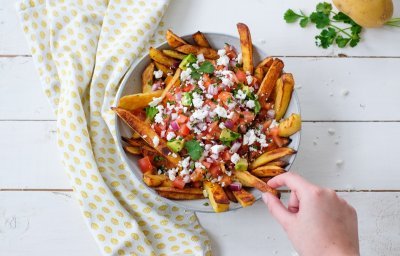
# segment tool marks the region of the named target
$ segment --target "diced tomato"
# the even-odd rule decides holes
[[[192,182],[192,186],[195,188],[200,188],[202,186],[202,182],[198,181],[199,182]]]
[[[234,123],[236,124],[240,118],[240,115],[235,111],[231,119],[230,120]]]
[[[187,122],[188,118],[188,117],[182,114],[180,114],[178,118],[175,120],[180,124],[182,124]]]
[[[221,131],[221,129],[219,127],[218,121],[216,121],[212,123],[207,130],[208,130],[208,132],[207,137],[212,138],[219,138]]]
[[[244,117],[244,121],[247,123],[251,123],[254,120],[255,116],[253,112],[247,111],[246,111],[242,112],[242,113]]]
[[[195,182],[203,180],[203,175],[204,171],[202,169],[198,168],[196,168],[190,176],[191,181]]]
[[[182,88],[182,91],[187,92],[189,92],[193,90],[194,88],[195,87],[191,84],[188,84]]]
[[[145,157],[144,157],[138,160],[138,164],[142,172],[145,173],[151,171],[152,171],[153,167],[153,165],[152,165],[149,157],[147,156]]]
[[[275,127],[269,130],[269,134],[272,138],[272,139],[274,142],[278,147],[282,147],[284,144],[284,142],[283,138],[282,138],[277,134],[279,134],[279,130],[278,127]]]
[[[231,93],[230,92],[222,91],[222,92],[218,94],[218,99],[220,99],[223,103],[224,104],[227,106],[228,106],[228,101],[229,103],[231,99],[232,100],[233,97]]]
[[[227,186],[231,184],[232,183],[232,179],[228,176],[227,175],[223,175],[223,176],[220,182],[222,183],[223,181],[226,187]]]
[[[266,131],[268,129],[272,122],[272,120],[268,120],[264,122],[263,125],[263,130]]]
[[[135,110],[131,112],[133,113],[133,114],[141,120],[143,121],[146,120],[146,115],[145,111],[141,110]]]
[[[279,147],[274,143],[276,142],[272,142],[270,143],[269,143],[266,149],[266,151],[270,151],[275,149]]]
[[[234,49],[231,45],[225,45],[225,48],[224,46],[226,53],[226,55],[231,59],[233,59],[237,57],[237,55]]]
[[[246,81],[246,73],[243,71],[239,69],[236,71],[236,76],[238,80],[242,83],[245,83]]]
[[[188,125],[181,125],[180,130],[179,129],[180,134],[184,137],[186,136],[190,133],[190,129],[186,126]]]
[[[204,85],[207,89],[209,85],[213,83],[212,82],[208,74],[203,74],[203,79]]]
[[[202,161],[201,163],[208,169],[210,169],[211,165],[212,164],[206,161]]]
[[[161,134],[162,131],[166,129],[166,125],[165,124],[161,124],[158,123],[154,124],[154,130],[159,134]]]
[[[210,106],[210,109],[213,110],[216,108],[216,104],[211,100],[207,99],[205,103],[206,103],[206,105]]]
[[[173,182],[173,185],[175,188],[182,189],[185,187],[185,182],[184,182],[182,177],[178,176],[178,178],[177,176]]]
[[[213,178],[217,178],[219,176],[223,174],[223,173],[219,164],[214,164],[209,170],[210,173]]]
[[[225,161],[230,161],[231,157],[231,152],[230,154],[229,150],[227,150],[223,152],[222,155],[222,159]]]

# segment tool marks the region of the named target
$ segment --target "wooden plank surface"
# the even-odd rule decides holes
[[[38,192],[0,192],[0,246],[2,254],[9,256],[73,255],[99,255],[98,249],[83,221],[78,205],[70,193]],[[284,232],[270,215],[262,202],[258,201],[253,207],[222,214],[198,214],[201,223],[210,235],[215,256],[232,255],[250,255],[254,256],[277,255],[288,256],[294,252]],[[361,250],[363,256],[388,255],[395,255],[400,249],[399,219],[400,209],[399,199],[400,193],[356,193],[339,193],[357,209],[359,223]],[[288,195],[284,193],[283,198],[287,201]]]
[[[292,169],[298,172],[311,181],[323,186],[331,187],[336,189],[355,190],[376,190],[399,189],[400,174],[397,162],[392,160],[398,157],[396,146],[400,144],[400,122],[307,122],[303,124],[301,145],[298,156]],[[70,189],[69,183],[60,163],[56,145],[55,122],[26,121],[24,122],[13,121],[9,122],[0,122],[0,160],[3,165],[0,171],[0,188],[57,188]]]
[[[226,33],[237,35],[235,24],[240,21],[248,24],[251,29],[253,41],[257,44],[265,46],[272,55],[308,56],[337,56],[340,52],[352,56],[400,56],[400,49],[395,42],[400,42],[400,34],[395,28],[372,29],[362,32],[362,43],[358,47],[345,49],[331,48],[326,50],[315,47],[314,38],[319,32],[312,26],[302,30],[298,25],[285,23],[282,16],[289,7],[295,10],[301,9],[310,14],[315,8],[316,3],[321,2],[320,0],[304,1],[280,0],[282,1],[262,0],[253,1],[231,0],[228,4],[224,1],[204,0],[200,1],[192,0],[172,0],[164,19],[165,27],[172,28],[180,34],[192,33],[198,30]],[[6,0],[0,0],[0,55],[16,54],[23,55],[30,54],[20,27],[14,6],[14,1]],[[396,8],[394,17],[400,17],[400,8]]]
[[[390,111],[400,108],[400,103],[394,95],[400,95],[400,74],[397,69],[400,65],[400,58],[373,59],[368,58],[284,58],[286,71],[294,74],[296,82],[302,111],[303,120],[342,121],[354,121],[378,120],[383,121],[400,120],[400,111]],[[50,120],[55,119],[44,94],[32,61],[31,57],[17,57],[15,58],[0,58],[0,103],[0,120]]]

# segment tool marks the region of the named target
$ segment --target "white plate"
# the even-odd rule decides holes
[[[118,92],[116,96],[116,101],[117,103],[122,96],[141,92],[141,74],[150,61],[148,54],[143,57],[131,67],[122,81]],[[203,212],[214,212],[210,204],[206,205],[209,201],[208,199],[196,200],[187,200],[181,201],[162,198],[168,204],[174,205],[187,210]],[[228,35],[213,33],[204,33],[207,38],[214,49],[220,49],[224,47],[225,43],[232,45],[240,52],[240,42],[238,38]],[[123,159],[140,182],[142,182],[150,192],[156,194],[156,193],[153,189],[146,186],[142,180],[142,173],[137,164],[137,157],[125,153],[122,147],[122,141],[118,139],[117,144],[122,154]],[[132,133],[130,128],[118,118],[118,120],[115,124],[116,127],[117,137],[125,136],[130,137]],[[300,113],[299,101],[295,90],[286,114],[288,116],[293,113]],[[268,55],[259,48],[254,45],[254,63],[257,63]],[[289,147],[297,150],[300,143],[300,131],[291,137],[292,141]],[[255,189],[251,189],[250,192],[254,195],[257,200],[261,198],[261,192]],[[295,159],[296,155],[293,155],[287,159],[289,164],[286,168],[288,171]],[[230,210],[241,208],[240,204],[230,202]],[[167,41],[156,48],[165,49],[169,48]],[[181,37],[187,41],[192,43],[191,35]]]

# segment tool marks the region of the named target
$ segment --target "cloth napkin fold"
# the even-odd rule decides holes
[[[164,31],[159,26],[168,4],[168,0],[149,1],[115,0],[108,1],[94,0],[24,0],[17,3],[17,10],[37,69],[46,94],[57,117],[57,137],[62,160],[88,225],[103,254],[110,255],[211,255],[209,239],[194,214],[166,204],[151,194],[147,190],[134,176],[121,159],[115,143],[116,139],[114,127],[116,116],[110,111],[120,82],[131,65],[141,54],[146,52],[149,46],[163,40]]]

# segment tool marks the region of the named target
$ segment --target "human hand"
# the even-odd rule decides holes
[[[270,212],[274,217],[283,227],[297,252],[301,255],[305,256],[322,255],[359,255],[358,227],[357,222],[357,215],[355,209],[344,200],[337,195],[335,191],[329,189],[321,188],[306,181],[298,175],[289,172],[270,179],[268,185],[275,189],[285,185],[291,189],[291,192],[287,209],[278,198],[269,193],[263,193],[263,199]]]

